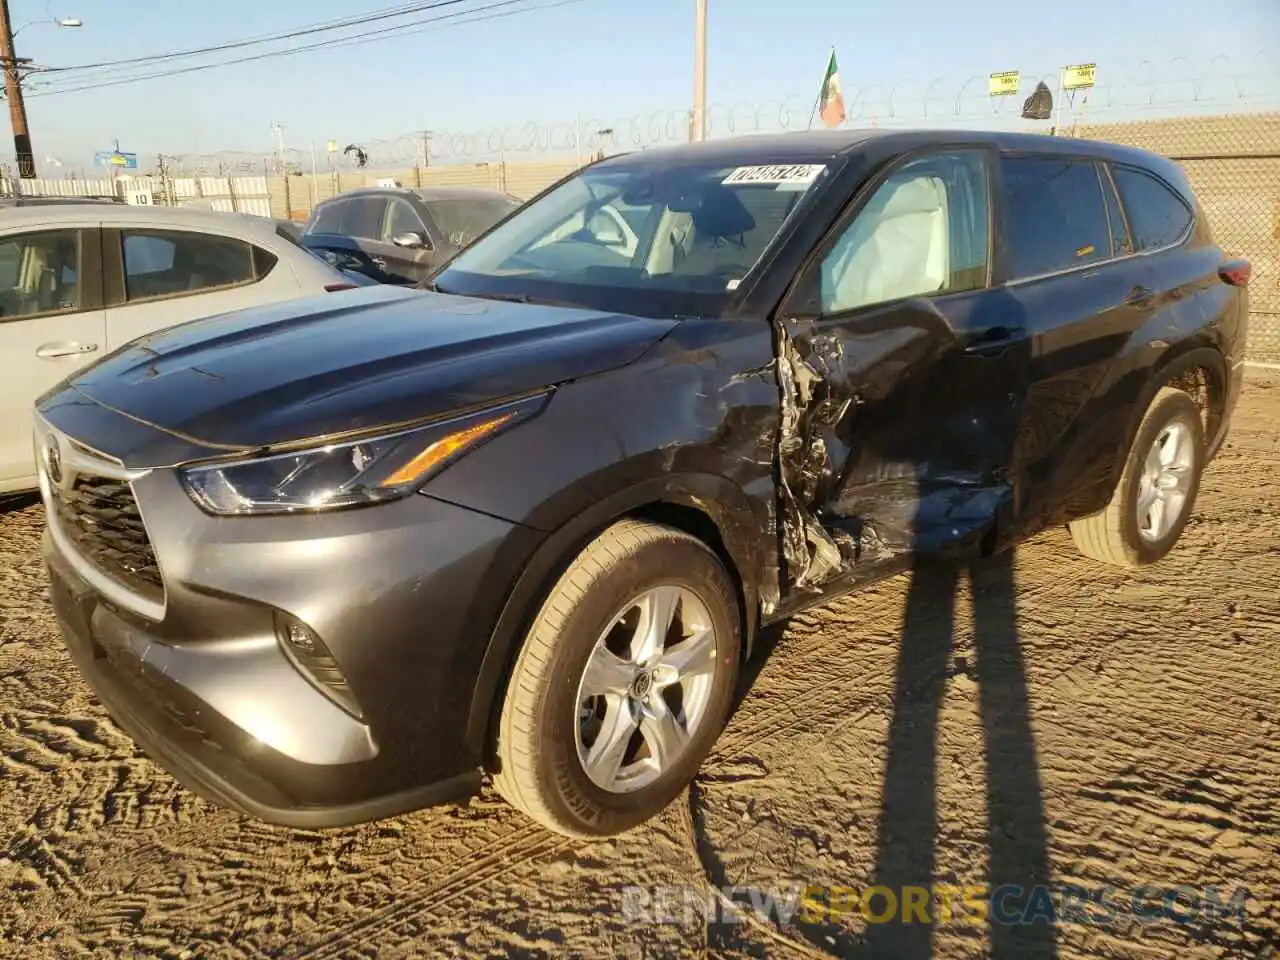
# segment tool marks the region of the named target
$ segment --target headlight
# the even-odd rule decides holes
[[[251,460],[201,464],[181,469],[180,480],[192,499],[207,512],[220,515],[265,514],[323,510],[392,500],[417,490],[432,474],[500,431],[538,413],[547,396],[542,395],[395,434],[377,436]]]

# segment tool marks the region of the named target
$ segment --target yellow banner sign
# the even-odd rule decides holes
[[[1017,70],[989,74],[989,96],[1003,96],[1016,95],[1019,89],[1020,79],[1020,74]]]
[[[1064,68],[1063,75],[1063,88],[1067,90],[1091,87],[1095,85],[1096,64],[1071,65]]]

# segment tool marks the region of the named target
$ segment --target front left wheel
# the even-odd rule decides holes
[[[692,780],[727,720],[736,679],[741,640],[737,593],[725,566],[705,544],[680,530],[628,519],[607,529],[580,553],[550,591],[528,633],[509,682],[498,727],[496,788],[508,802],[551,829],[576,838],[622,833],[658,814]]]

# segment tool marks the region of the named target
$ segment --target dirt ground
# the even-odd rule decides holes
[[[382,958],[457,956],[1036,956],[1128,958],[1268,957],[1280,949],[1280,377],[1253,376],[1228,445],[1205,478],[1195,517],[1178,549],[1158,567],[1130,574],[1081,558],[1062,531],[1037,537],[1007,563],[902,577],[804,616],[771,635],[732,722],[689,796],[652,825],[613,842],[573,843],[539,830],[487,792],[471,804],[328,833],[274,828],[231,815],[189,794],[132,748],[73,672],[55,631],[37,551],[42,512],[36,505],[0,515],[0,948],[10,956]],[[869,923],[858,905],[859,890],[931,881],[956,886],[1082,887],[1112,907],[1035,926],[974,922],[971,914],[932,924]],[[793,883],[837,886],[831,913],[705,925],[696,911],[645,923],[653,885],[739,885],[759,892]],[[1224,902],[1243,888],[1244,914],[1215,915],[1204,907],[1205,887],[1217,887]],[[1182,887],[1171,907],[1182,923],[1160,911],[1164,892]]]

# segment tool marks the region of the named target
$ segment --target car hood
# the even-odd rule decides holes
[[[242,450],[426,419],[614,369],[634,361],[673,327],[675,322],[573,308],[477,299],[378,285],[226,314],[178,326],[135,340],[69,380],[75,390],[109,409],[208,447]]]

